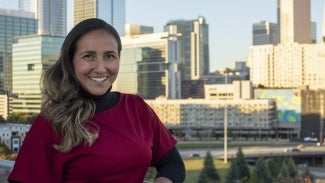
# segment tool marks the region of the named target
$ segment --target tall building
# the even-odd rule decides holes
[[[200,16],[198,19],[192,20],[174,20],[170,21],[164,26],[164,30],[172,34],[180,34],[179,38],[181,46],[181,58],[179,68],[181,72],[182,77],[182,81],[185,80],[197,80],[203,75],[207,75],[209,72],[209,56],[208,25],[204,17]]]
[[[279,40],[278,35],[278,27],[276,23],[272,23],[267,21],[261,21],[263,22],[253,24],[253,45],[271,44],[275,45],[278,44]]]
[[[137,94],[145,99],[154,99],[159,97],[173,99],[180,98],[180,74],[177,68],[180,53],[179,42],[174,36],[166,32],[161,33],[146,34],[135,36],[129,36],[121,37],[123,48],[121,55],[121,64],[119,74],[116,81],[113,85],[113,90],[129,93]]]
[[[64,37],[58,36],[34,35],[28,35],[17,38],[17,43],[13,43],[13,54],[12,73],[13,71],[12,86],[13,90],[12,91],[15,98],[10,101],[10,106],[13,113],[39,113],[41,105],[42,98],[40,85],[42,73],[47,69],[55,62],[56,62],[59,56]]]
[[[250,79],[255,86],[273,87],[280,88],[294,88],[302,86],[307,86],[311,89],[325,89],[325,72],[322,70],[325,66],[325,43],[311,44],[303,44],[293,43],[291,44],[280,44],[276,46],[272,45],[263,45],[251,46],[250,51],[247,57],[247,64],[250,69]]]
[[[325,42],[325,4],[324,2],[323,12],[322,27],[322,41]]]
[[[34,34],[37,33],[37,21],[34,17],[33,13],[29,12],[23,12],[15,10],[0,9],[0,91],[11,91],[12,75],[12,66],[11,68],[12,60],[12,45],[14,41],[14,37],[22,35]]]
[[[74,0],[74,25],[75,25],[81,21],[90,18],[99,18],[104,20],[115,28],[121,36],[124,36],[125,16],[125,0]]]
[[[61,36],[65,36],[66,35],[67,23],[67,1],[65,0],[19,0],[19,10],[33,12],[35,16],[35,19],[38,19],[38,34],[43,35]]]
[[[130,36],[134,35],[147,34],[154,33],[154,31],[153,27],[149,26],[145,26],[136,24],[125,24],[125,36]]]
[[[291,43],[296,42],[302,44],[308,44],[312,43],[311,22],[310,0],[277,0],[278,19],[280,38],[280,43],[284,44],[287,43]]]

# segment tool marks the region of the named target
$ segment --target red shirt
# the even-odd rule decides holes
[[[92,146],[79,145],[71,151],[67,153],[62,153],[54,149],[52,145],[60,143],[60,140],[55,134],[51,126],[45,119],[40,116],[36,119],[26,137],[17,157],[14,168],[8,178],[9,181],[18,181],[26,183],[59,183],[63,182],[67,183],[96,182],[101,183],[114,182],[133,183],[142,182],[149,166],[153,165],[163,157],[176,143],[175,138],[168,132],[152,109],[138,96],[126,94],[121,94],[119,103],[111,109],[101,112],[96,112],[92,120],[99,126],[99,136]]]

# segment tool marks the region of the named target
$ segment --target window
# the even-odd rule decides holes
[[[34,64],[27,64],[27,70],[30,71],[34,71]]]

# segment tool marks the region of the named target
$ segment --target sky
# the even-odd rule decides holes
[[[276,0],[126,0],[126,23],[137,24],[154,27],[154,32],[162,32],[164,25],[170,20],[180,19],[189,20],[197,19],[199,15],[205,17],[207,25],[209,23],[209,33],[210,71],[220,70],[226,67],[234,67],[234,61],[244,61],[247,54],[252,43],[252,24],[266,20],[275,23],[277,19],[276,10]],[[321,42],[323,12],[325,0],[311,0],[311,20],[317,23],[317,42]],[[18,9],[18,0],[0,0],[0,8]],[[71,28],[71,4],[72,0],[68,0],[68,27]]]

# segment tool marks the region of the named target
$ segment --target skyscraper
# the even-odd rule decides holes
[[[325,42],[325,4],[324,2],[323,13],[323,19],[322,22],[323,20],[322,25],[322,41]]]
[[[308,44],[312,42],[311,25],[311,21],[310,0],[277,0],[278,19],[280,38],[280,43],[291,43],[296,42],[302,44]]]
[[[14,37],[22,35],[33,34],[37,34],[37,21],[34,17],[33,13],[29,12],[25,12],[14,10],[0,9],[0,91],[11,91],[12,71],[12,45],[14,41]]]
[[[262,21],[262,22],[253,24],[253,45],[269,44],[273,44],[274,45],[278,44],[278,28],[277,24],[266,21]]]
[[[66,35],[67,23],[67,1],[65,0],[19,0],[19,10],[27,11],[32,12],[35,14],[35,18],[38,19],[38,34],[43,35],[64,36]]]
[[[104,20],[111,25],[116,28],[120,35],[124,37],[125,13],[125,0],[74,0],[74,25],[75,25],[81,21],[90,18],[99,18]]]
[[[129,93],[137,94],[145,99],[154,99],[160,97],[171,99],[180,99],[180,75],[177,69],[177,62],[179,61],[180,51],[179,42],[175,37],[175,35],[171,35],[166,32],[161,33],[145,34],[134,36],[128,36],[120,37],[123,45],[122,55],[120,63],[121,63],[119,74],[116,81],[113,85],[113,90]]]
[[[208,26],[204,17],[200,16],[198,19],[192,20],[176,20],[170,21],[164,26],[164,30],[172,34],[176,34],[180,35],[179,40],[180,38],[181,49],[180,68],[182,77],[182,81],[185,80],[197,80],[203,75],[207,75],[209,72],[209,53],[208,30]]]

